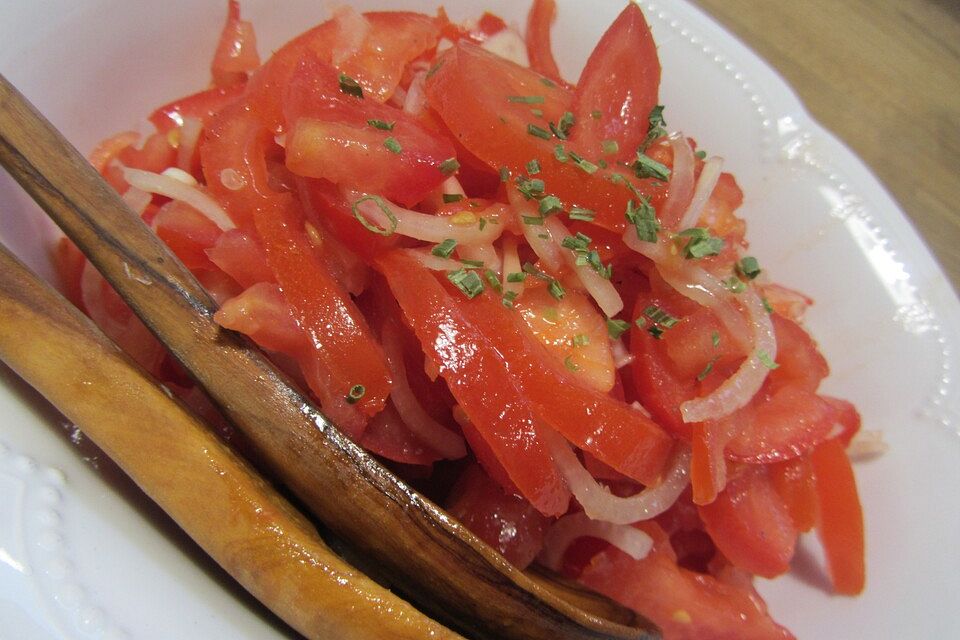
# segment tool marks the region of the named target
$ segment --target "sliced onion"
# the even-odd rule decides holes
[[[152,195],[142,190],[135,187],[130,187],[124,193],[122,198],[130,208],[133,211],[141,216],[152,200]]]
[[[524,196],[514,189],[508,188],[507,193],[509,202],[516,218],[517,223],[521,229],[528,244],[540,260],[543,266],[549,271],[556,273],[562,268],[563,258],[560,252],[559,239],[555,242],[546,226],[525,224],[524,217],[541,217],[533,201],[527,201]]]
[[[626,346],[622,339],[610,340],[611,352],[614,360],[614,364],[617,369],[619,369],[633,362],[635,358]]]
[[[559,518],[545,534],[543,550],[538,558],[540,563],[552,570],[559,571],[566,551],[575,540],[584,537],[598,538],[608,542],[636,560],[646,557],[653,545],[653,539],[645,532],[633,527],[592,520],[583,511]]]
[[[147,192],[161,195],[172,199],[181,201],[199,211],[225,232],[237,227],[226,213],[214,199],[196,186],[192,186],[172,177],[142,170],[126,167],[123,169],[124,179],[132,186]]]
[[[589,265],[577,265],[576,260],[576,254],[571,250],[563,248],[560,244],[563,239],[572,235],[559,219],[554,216],[545,220],[545,226],[557,245],[559,251],[569,267],[573,270],[584,287],[607,317],[614,317],[622,310],[624,305],[622,299],[612,282],[599,274]]]
[[[703,211],[704,207],[713,191],[721,174],[723,159],[719,157],[711,157],[705,162],[695,188],[692,200],[681,218],[678,229],[682,230],[696,226]]]
[[[681,220],[690,203],[693,196],[694,182],[694,170],[695,166],[694,155],[689,143],[680,131],[669,135],[668,140],[673,151],[673,164],[671,171],[668,196],[666,201],[660,209],[659,214],[661,220],[666,221]]]
[[[332,65],[338,67],[347,59],[359,51],[370,29],[370,23],[364,16],[348,5],[341,5],[334,10],[332,18],[337,28],[337,37],[333,40],[337,43],[332,52]]]
[[[501,261],[493,245],[491,244],[479,244],[475,245],[462,245],[457,247],[458,256],[463,260],[467,260],[481,262],[485,268],[491,269],[498,274],[501,272]]]
[[[403,111],[414,116],[420,115],[424,110],[426,103],[425,84],[426,72],[419,72],[414,75],[411,81],[403,103]]]
[[[440,243],[447,239],[453,239],[460,245],[470,245],[491,244],[502,234],[503,226],[499,219],[499,206],[475,212],[466,210],[449,216],[430,215],[403,208],[380,197],[361,201],[357,207],[364,217],[382,228],[387,229],[392,227],[392,222],[380,207],[381,203],[390,210],[397,223],[394,232],[402,235],[429,242]],[[345,195],[350,202],[356,202],[366,195],[352,190],[346,190]],[[481,230],[479,222],[481,217],[485,217],[488,221]]]
[[[521,266],[518,251],[518,244],[515,236],[509,235],[504,240],[502,246],[503,255],[502,272],[502,287],[505,294],[513,291],[515,298],[524,292],[524,281],[514,282],[507,280],[510,273],[521,273]]]
[[[846,451],[850,459],[857,462],[868,460],[878,457],[888,451],[889,445],[883,440],[883,432],[878,430],[860,430],[854,435],[849,444]]]
[[[548,444],[556,464],[572,492],[591,519],[617,524],[628,524],[653,518],[665,512],[674,504],[689,482],[690,452],[685,449],[676,454],[672,465],[662,482],[654,487],[649,487],[634,496],[620,497],[613,495],[607,488],[596,481],[581,463],[568,443],[559,434],[543,428],[543,437]]]
[[[463,268],[463,264],[456,260],[433,255],[429,249],[408,249],[406,252],[411,256],[415,258],[426,268],[433,271],[454,271]]]
[[[521,36],[514,30],[508,28],[502,30],[486,39],[481,45],[482,48],[501,57],[516,63],[524,67],[529,67],[529,59],[525,42]]]
[[[184,171],[190,171],[197,144],[203,129],[203,123],[200,119],[187,117],[183,121],[180,131],[179,144],[177,151],[177,166]]]
[[[421,442],[446,459],[458,459],[464,457],[467,452],[465,443],[462,437],[446,428],[431,417],[420,404],[409,384],[403,359],[403,351],[398,330],[391,320],[383,325],[382,338],[383,346],[393,382],[390,396],[399,415],[408,428]]]
[[[684,402],[680,407],[683,420],[688,423],[720,419],[747,405],[760,388],[769,373],[769,369],[761,359],[761,353],[765,353],[771,362],[775,360],[777,351],[777,344],[772,322],[759,296],[752,286],[738,296],[747,312],[751,324],[753,347],[749,355],[737,371],[712,392],[707,395]]]

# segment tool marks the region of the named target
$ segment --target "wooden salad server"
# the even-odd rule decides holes
[[[338,431],[243,337],[223,329],[214,322],[215,303],[181,263],[123,202],[89,164],[17,90],[0,75],[0,162],[83,252],[150,329],[207,392],[255,448],[263,463],[322,523],[390,577],[391,586],[437,620],[475,638],[553,640],[659,638],[654,624],[605,598],[543,578],[536,579],[517,569],[438,507],[406,485]]]

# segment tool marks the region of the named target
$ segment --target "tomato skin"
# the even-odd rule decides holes
[[[748,467],[730,479],[725,488],[711,504],[698,506],[698,511],[707,531],[719,550],[735,565],[754,574],[772,578],[789,570],[789,563],[793,555],[798,532],[785,505],[770,480],[765,469],[761,467]]]
[[[472,326],[453,297],[436,278],[413,258],[401,251],[393,251],[378,257],[377,263],[428,357],[435,363],[457,401],[519,491],[544,515],[560,515],[566,511],[569,500],[569,493],[538,432],[537,422],[528,402],[510,382],[508,369],[481,331]],[[471,439],[470,428],[464,428],[465,437]]]
[[[214,268],[205,252],[215,245],[222,233],[219,227],[207,217],[192,207],[177,201],[171,201],[160,208],[152,223],[156,233],[190,270]]]
[[[619,144],[618,158],[629,162],[647,134],[649,113],[657,105],[661,70],[655,44],[642,12],[637,4],[630,2],[602,37],[587,62],[578,81],[572,108],[578,122],[571,135],[571,141],[577,143],[585,152],[586,157],[600,157],[603,140],[613,140]],[[591,117],[594,111],[600,111],[600,118]]]
[[[206,250],[207,257],[218,267],[230,276],[239,284],[244,287],[249,287],[262,282],[274,282],[275,278],[267,262],[266,253],[253,234],[237,229],[231,229],[221,235],[213,246]]]
[[[313,178],[324,178],[336,184],[377,194],[408,207],[420,201],[447,177],[439,169],[440,162],[455,156],[455,149],[449,141],[422,126],[417,119],[396,108],[344,94],[338,89],[335,69],[315,58],[307,57],[301,61],[287,88],[283,103],[287,123],[286,166],[297,175]],[[385,131],[370,125],[370,120],[392,123],[392,130]],[[392,150],[385,145],[390,138],[400,147]]]
[[[655,186],[651,179],[639,180],[615,167],[588,173],[571,161],[561,162],[554,155],[555,146],[562,143],[568,151],[583,151],[576,144],[555,139],[545,140],[527,132],[530,124],[547,129],[549,122],[557,123],[564,113],[569,111],[573,95],[562,86],[545,87],[541,75],[465,42],[461,42],[445,53],[438,68],[426,83],[428,102],[464,147],[495,171],[505,166],[514,178],[526,174],[526,164],[534,158],[540,162],[541,170],[537,177],[545,182],[546,192],[558,196],[566,207],[577,205],[596,211],[594,224],[613,231],[622,232],[626,225],[625,214],[627,202],[636,196],[622,183],[629,180],[641,192],[650,196],[655,207],[661,204],[666,195],[666,188]],[[544,113],[542,118],[533,117],[528,104],[508,101],[509,96],[542,96],[545,102],[534,105]],[[471,101],[462,100],[463,95],[473,96]]]
[[[238,0],[229,0],[227,18],[211,66],[213,82],[217,87],[227,87],[246,80],[247,74],[260,66],[260,60],[256,48],[256,40],[252,23],[240,19],[240,8]]]
[[[863,516],[853,471],[842,442],[838,438],[823,443],[814,450],[810,457],[815,482],[818,505],[817,531],[825,552],[829,573],[836,592],[845,595],[857,595],[863,591],[865,584],[865,556]]]
[[[249,287],[237,296],[225,302],[214,316],[215,321],[223,327],[246,334],[257,344],[266,349],[294,356],[307,350],[309,346],[305,335],[297,323],[278,286],[274,283],[260,282]]]
[[[245,90],[245,84],[239,83],[227,86],[217,86],[180,98],[155,109],[148,119],[156,127],[159,132],[164,133],[182,125],[184,120],[188,118],[198,119],[206,125],[219,111],[240,100]]]
[[[708,574],[703,574],[679,567],[665,534],[655,523],[643,523],[643,529],[655,539],[654,550],[644,559],[637,561],[618,550],[610,547],[590,559],[579,578],[580,582],[649,618],[661,628],[666,640],[791,640],[793,636],[769,617],[764,602],[750,589],[727,582]]]
[[[516,567],[523,569],[529,565],[540,551],[549,520],[538,512],[527,502],[518,496],[508,494],[475,463],[465,469],[452,490],[445,506],[448,512],[465,525],[468,529],[497,550]]]
[[[768,470],[773,486],[784,502],[797,529],[802,532],[809,532],[816,524],[818,504],[815,480],[809,455],[769,465]]]
[[[556,0],[534,0],[532,4],[527,18],[526,41],[528,57],[530,62],[530,68],[557,83],[565,84],[561,76],[552,52],[550,34],[552,24],[556,18]]]

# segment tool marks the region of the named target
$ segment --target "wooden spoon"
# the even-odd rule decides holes
[[[270,470],[332,531],[367,555],[390,575],[394,586],[435,618],[473,637],[535,640],[660,637],[654,624],[599,596],[577,598],[580,608],[559,595],[564,587],[528,577],[423,496],[415,492],[339,432],[242,336],[223,330],[213,320],[215,304],[194,277],[125,204],[86,161],[4,77],[0,75],[0,162],[65,232],[252,443]]]

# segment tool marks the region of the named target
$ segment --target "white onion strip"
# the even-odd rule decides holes
[[[712,392],[707,395],[684,402],[680,407],[683,420],[688,423],[720,419],[747,405],[761,387],[769,372],[768,366],[762,360],[774,361],[777,353],[777,343],[772,322],[759,296],[752,286],[738,296],[747,312],[751,325],[753,336],[753,349],[737,371]]]
[[[556,217],[551,217],[545,220],[545,226],[557,245],[563,258],[569,267],[573,270],[584,287],[607,317],[614,317],[623,309],[624,305],[622,298],[610,280],[603,277],[588,264],[579,265],[576,261],[576,255],[573,250],[567,249],[559,245],[563,239],[572,235],[563,223]]]
[[[723,159],[719,157],[711,157],[705,162],[697,182],[692,199],[679,224],[677,229],[682,230],[696,226],[706,204],[716,185],[721,174]]]
[[[370,30],[371,26],[368,20],[354,8],[348,5],[341,5],[333,11],[333,20],[337,29],[337,36],[334,41],[338,43],[332,51],[332,64],[338,68],[342,63],[359,51]]]
[[[151,202],[152,198],[151,194],[135,187],[129,187],[124,193],[122,198],[129,207],[133,211],[139,215],[143,214],[147,207]]]
[[[564,555],[572,543],[582,537],[593,537],[603,539],[630,556],[635,560],[643,559],[653,547],[653,539],[645,532],[633,527],[591,520],[583,511],[559,518],[547,532],[544,539],[544,546],[539,558],[540,563],[552,570],[559,572]]]
[[[464,457],[467,452],[464,439],[434,420],[424,409],[416,397],[409,384],[403,359],[403,351],[398,330],[391,320],[384,324],[382,332],[382,344],[393,382],[390,394],[393,404],[404,423],[419,440],[444,458],[453,460]]]
[[[426,72],[418,72],[413,76],[403,102],[403,111],[411,115],[416,116],[420,115],[424,110],[426,104],[425,85]]]
[[[151,172],[125,167],[123,171],[125,181],[132,186],[147,192],[161,195],[184,203],[192,207],[204,215],[225,232],[237,227],[223,209],[213,198],[195,186],[189,185],[175,178]]]
[[[179,143],[177,151],[177,167],[188,172],[191,170],[195,150],[203,129],[203,123],[199,118],[184,118],[180,130]]]
[[[673,151],[673,164],[671,171],[668,198],[659,211],[661,220],[681,220],[691,201],[694,187],[694,170],[695,166],[694,155],[689,143],[681,132],[675,132],[669,136],[668,140]]]
[[[475,245],[458,245],[457,252],[460,259],[482,263],[483,267],[492,270],[499,275],[501,270],[501,261],[493,244],[477,244]]]
[[[524,281],[516,282],[508,280],[508,275],[516,273],[521,273],[521,267],[518,250],[517,237],[510,235],[504,239],[502,246],[503,255],[502,272],[502,286],[504,295],[511,294],[514,299],[524,292]]]
[[[676,454],[672,465],[662,482],[654,487],[649,487],[634,496],[620,497],[614,495],[604,486],[597,482],[580,462],[568,443],[558,434],[547,429],[542,429],[544,439],[548,445],[559,470],[566,480],[569,488],[590,518],[615,524],[628,524],[653,518],[665,512],[674,504],[689,482],[690,452],[685,449]]]
[[[464,267],[464,265],[456,260],[433,255],[429,249],[409,249],[405,252],[418,260],[422,266],[432,271],[455,271]]]
[[[380,203],[387,207],[396,219],[395,233],[428,242],[440,243],[447,239],[453,239],[460,245],[470,245],[491,244],[502,234],[504,224],[500,224],[498,206],[478,211],[465,210],[449,216],[430,215],[406,209],[377,196],[377,200],[367,199],[357,205],[359,212],[366,218],[384,230],[393,227],[392,222],[380,208]],[[366,195],[362,193],[346,189],[345,195],[349,202],[356,202]],[[480,228],[480,217],[487,219],[487,223]]]
[[[533,218],[540,218],[539,213],[534,201],[528,201],[515,189],[507,187],[508,200],[515,214],[517,223],[521,229],[528,244],[540,260],[546,270],[556,273],[562,268],[563,260],[560,250],[558,238],[555,242],[546,226],[528,224],[524,223],[524,217]]]

